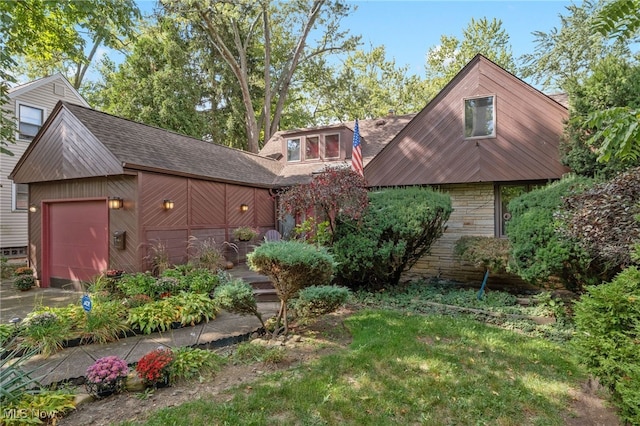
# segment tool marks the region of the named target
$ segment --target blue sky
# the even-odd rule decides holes
[[[533,52],[535,47],[533,31],[549,32],[554,27],[560,27],[560,14],[568,15],[566,7],[577,2],[552,0],[524,1],[488,0],[476,1],[404,1],[388,1],[353,1],[349,3],[357,6],[357,10],[344,21],[353,34],[361,34],[365,50],[369,50],[369,46],[385,45],[388,59],[394,58],[397,66],[409,65],[410,72],[422,76],[424,72],[425,55],[430,47],[438,46],[441,35],[450,35],[462,39],[462,30],[466,27],[472,18],[479,19],[485,17],[489,19],[495,18],[501,20],[504,28],[510,37],[513,53],[516,60],[523,54]]]

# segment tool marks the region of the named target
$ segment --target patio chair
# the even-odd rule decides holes
[[[264,237],[265,241],[281,241],[281,235],[277,230],[273,229],[266,232]]]

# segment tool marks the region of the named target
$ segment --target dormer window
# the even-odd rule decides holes
[[[301,140],[298,138],[294,139],[287,139],[287,162],[300,161],[301,159],[301,152],[300,150]]]
[[[306,138],[305,151],[305,159],[308,160],[319,159],[320,155],[319,149],[320,145],[318,136],[311,136]]]
[[[464,99],[464,138],[469,139],[495,137],[495,95],[480,97]]]
[[[311,161],[324,160],[333,160],[341,158],[340,135],[339,133],[324,135],[314,135],[287,139],[286,144],[287,162]]]
[[[333,134],[331,135],[325,135],[325,154],[324,159],[336,159],[340,157],[340,151],[339,134]]]

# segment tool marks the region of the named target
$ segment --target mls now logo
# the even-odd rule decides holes
[[[24,419],[31,419],[35,418],[42,419],[52,418],[56,416],[57,412],[55,411],[49,411],[33,409],[4,409],[2,418],[7,419],[17,420]]]

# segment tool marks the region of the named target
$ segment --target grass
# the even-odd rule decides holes
[[[500,425],[562,425],[570,403],[569,390],[585,379],[585,374],[566,347],[540,338],[532,338],[462,317],[454,319],[439,315],[424,316],[387,310],[366,309],[358,312],[344,321],[354,337],[349,348],[321,358],[313,363],[265,376],[248,387],[234,389],[229,402],[221,403],[205,398],[154,413],[147,425],[181,425],[241,424],[262,425],[393,425],[398,424],[471,425],[485,424]]]

